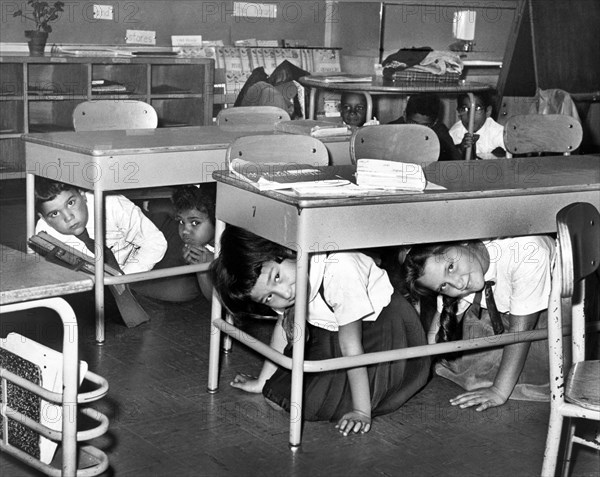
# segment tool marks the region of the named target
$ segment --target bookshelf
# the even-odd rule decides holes
[[[0,179],[15,179],[25,177],[24,147],[20,135],[32,132],[51,132],[72,130],[72,111],[78,103],[90,100],[140,100],[149,103],[156,109],[160,127],[199,126],[211,124],[213,115],[213,97],[214,59],[206,58],[145,56],[137,57],[48,55],[41,57],[33,57],[17,53],[3,53],[0,57]]]

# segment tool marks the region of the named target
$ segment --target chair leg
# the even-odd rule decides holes
[[[575,431],[575,420],[571,418],[566,418],[567,429],[565,445],[563,456],[564,456],[561,475],[565,477],[569,475],[573,445],[573,438]]]
[[[560,442],[563,421],[563,417],[558,409],[551,407],[546,444],[542,469],[541,473],[542,477],[555,477],[556,467]]]

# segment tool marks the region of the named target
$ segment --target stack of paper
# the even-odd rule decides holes
[[[373,159],[359,159],[357,162],[357,184],[361,187],[373,189],[390,189],[399,190],[422,191],[426,188],[427,182],[421,166],[417,164]]]

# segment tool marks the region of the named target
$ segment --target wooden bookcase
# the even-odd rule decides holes
[[[47,55],[40,58],[18,54],[3,53],[0,57],[0,179],[23,178],[25,173],[24,147],[20,137],[24,133],[50,132],[72,129],[72,111],[78,103],[89,100],[140,100],[149,103],[156,109],[160,127],[199,126],[212,124],[213,111],[214,60],[206,58],[177,58],[153,56],[130,57],[68,56]],[[99,91],[91,86],[94,80],[104,80],[115,86],[115,91]]]

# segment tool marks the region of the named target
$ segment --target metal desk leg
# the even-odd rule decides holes
[[[470,105],[469,118],[468,129],[468,133],[473,134],[476,102],[475,104],[475,97],[473,93],[469,92],[468,94]],[[472,155],[471,152],[473,148],[469,147],[465,149],[465,160],[472,160]]]
[[[211,330],[209,356],[208,393],[216,393],[218,390],[220,341],[221,333],[217,327],[212,325],[213,322],[220,319],[222,314],[222,307],[214,287],[213,289],[211,315]],[[216,218],[215,229],[215,259],[220,253],[220,246],[221,236],[225,228],[225,222]]]
[[[299,447],[301,443],[301,433],[303,416],[302,407],[304,353],[306,337],[305,329],[306,325],[307,307],[307,299],[309,268],[309,258],[310,254],[305,250],[298,250],[298,255],[296,263],[296,283],[294,337],[292,360],[291,381],[290,412],[290,425],[289,444],[292,449]]]
[[[317,88],[313,87],[310,88],[309,106],[309,110],[308,119],[315,119],[316,115],[316,100],[318,92]]]
[[[31,173],[27,173],[26,176],[26,240],[33,236],[35,231],[35,175]],[[25,250],[29,253],[32,253],[33,251],[28,245]]]
[[[95,254],[95,282],[94,286],[95,298],[96,332],[96,340],[98,344],[103,344],[105,339],[105,312],[104,289],[104,252],[105,238],[103,214],[103,208],[104,199],[102,189],[94,188],[94,212],[95,216],[94,231],[96,247]]]
[[[364,97],[365,95],[367,107],[366,121],[369,121],[373,119],[373,102],[371,94],[367,92],[363,92]]]

